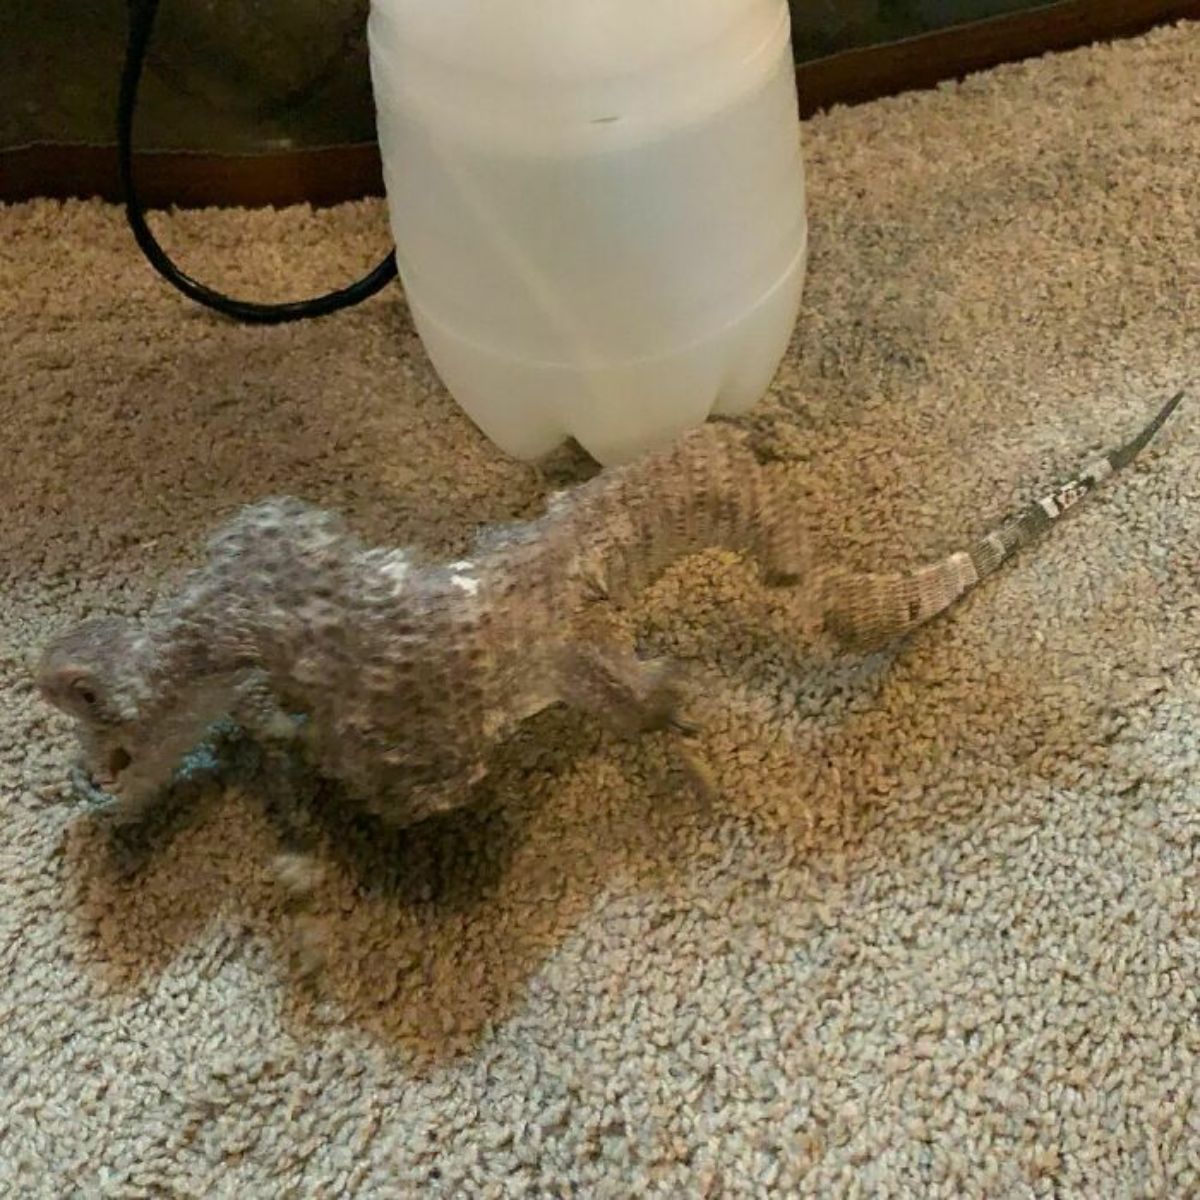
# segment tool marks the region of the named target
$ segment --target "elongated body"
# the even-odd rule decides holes
[[[807,561],[805,523],[789,501],[784,476],[759,459],[752,434],[734,424],[712,423],[684,437],[669,450],[602,473],[584,486],[557,495],[538,519],[482,532],[470,557],[454,562],[425,562],[407,550],[368,547],[335,515],[290,499],[269,500],[243,510],[211,540],[205,565],[143,625],[102,618],[71,629],[47,646],[38,677],[45,698],[77,718],[88,766],[101,785],[134,802],[154,793],[216,718],[230,715],[261,737],[295,743],[315,767],[394,820],[405,823],[461,802],[487,768],[488,751],[531,715],[557,702],[584,709],[627,734],[680,722],[680,686],[673,663],[642,660],[595,621],[598,609],[633,597],[671,563],[706,548],[721,547],[749,554],[774,579],[806,588],[829,629],[849,647],[875,647],[931,619],[1040,534],[1146,445],[1180,402],[1176,395],[1137,435],[963,551],[911,573],[858,574]]]

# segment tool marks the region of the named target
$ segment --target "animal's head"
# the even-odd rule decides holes
[[[179,738],[168,711],[154,694],[151,673],[157,661],[152,640],[140,625],[122,618],[100,617],[81,622],[54,638],[44,649],[37,671],[37,687],[46,701],[75,720],[83,766],[94,786],[120,800],[135,803],[144,800],[167,784],[179,752]],[[195,741],[194,721],[186,736]]]

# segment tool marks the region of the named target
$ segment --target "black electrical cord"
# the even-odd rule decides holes
[[[159,0],[130,0],[129,31],[118,104],[118,142],[119,164],[127,221],[141,250],[160,275],[188,297],[240,322],[267,324],[282,323],[326,315],[354,305],[375,294],[397,276],[397,266],[394,250],[364,278],[344,288],[306,300],[281,303],[259,303],[234,299],[205,286],[181,271],[169,257],[148,226],[134,183],[132,165],[132,132],[139,83]]]

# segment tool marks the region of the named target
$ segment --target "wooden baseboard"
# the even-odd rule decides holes
[[[161,151],[134,153],[134,172],[139,196],[145,208],[276,207],[307,203],[319,208],[383,193],[382,169],[377,145],[369,144],[240,155]],[[0,203],[42,197],[56,199],[96,197],[114,203],[123,200],[116,147],[77,145],[36,145],[0,152]]]
[[[1142,34],[1155,27],[1200,17],[1200,0],[1061,0],[1037,8],[1016,12],[891,43],[854,50],[797,65],[801,110],[808,115],[837,103],[853,104],[929,87],[1005,63]]]
[[[854,104],[937,84],[1004,63],[1094,43],[1137,35],[1159,25],[1200,18],[1200,0],[1059,0],[1046,6],[959,26],[886,45],[867,47],[797,65],[800,110],[805,117],[837,104]],[[253,155],[145,151],[135,157],[139,191],[146,208],[223,206],[265,207],[307,203],[320,207],[384,193],[378,150],[374,143]],[[114,147],[40,144],[0,151],[0,203],[41,197],[57,199],[91,197],[117,202],[122,198]]]

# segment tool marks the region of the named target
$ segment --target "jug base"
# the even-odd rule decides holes
[[[618,465],[667,444],[714,415],[734,416],[746,412],[766,393],[790,342],[800,305],[806,261],[804,245],[776,284],[742,316],[702,339],[657,357],[597,366],[532,362],[474,343],[442,325],[409,296],[408,301],[417,330],[431,362],[458,405],[499,449],[517,459],[532,462],[547,456],[571,436],[602,466]]]

